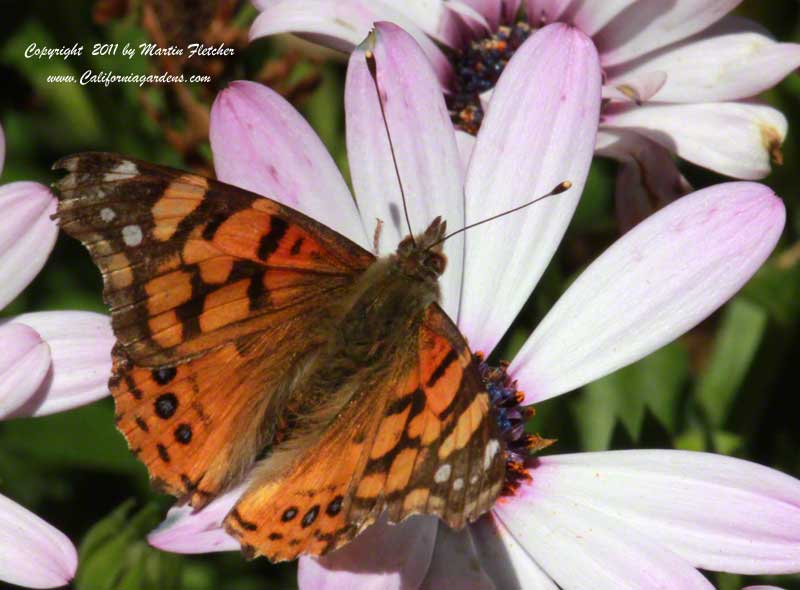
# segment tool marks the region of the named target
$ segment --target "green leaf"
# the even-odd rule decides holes
[[[65,143],[91,142],[99,142],[101,138],[101,128],[92,106],[86,86],[76,83],[60,83],[48,81],[48,76],[74,76],[77,81],[82,73],[76,70],[69,59],[56,58],[51,60],[25,57],[26,48],[34,41],[38,46],[59,47],[58,43],[38,22],[31,20],[17,31],[17,34],[6,42],[5,50],[0,55],[0,59],[23,73],[37,93],[47,105],[51,116],[47,120],[46,131],[43,127],[39,132],[61,135],[66,139]]]
[[[581,448],[588,451],[608,450],[616,421],[616,412],[614,398],[615,386],[612,380],[604,379],[595,382],[586,387],[570,406],[577,425]]]
[[[153,549],[146,543],[146,535],[161,521],[161,510],[157,503],[149,504],[133,515],[133,501],[128,500],[97,524],[87,534],[79,549],[79,569],[75,581],[76,590],[100,588],[114,588],[118,590],[147,590],[158,587],[169,588],[180,587],[182,557]]]
[[[680,343],[672,343],[640,361],[587,385],[581,397],[574,408],[584,449],[599,450],[608,448],[616,421],[620,421],[631,438],[635,441],[639,438],[646,411],[649,408],[662,425],[670,432],[676,431],[680,397],[688,376],[688,356]]]
[[[712,425],[720,427],[728,416],[736,396],[749,369],[764,335],[767,323],[767,313],[760,307],[741,298],[737,298],[725,309],[715,342],[709,364],[698,381],[694,396],[705,411]]]
[[[4,423],[0,435],[0,447],[24,457],[30,458],[54,468],[75,467],[85,467],[141,476],[144,480],[144,470],[128,451],[123,436],[115,429],[113,408],[109,399],[70,411],[32,419],[21,419]]]

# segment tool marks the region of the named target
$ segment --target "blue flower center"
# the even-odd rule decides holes
[[[464,48],[454,54],[452,60],[455,76],[453,92],[447,96],[447,102],[452,121],[456,127],[475,136],[480,127],[484,114],[480,99],[480,94],[493,88],[508,62],[520,46],[532,34],[532,28],[527,22],[521,21],[507,26],[500,26],[496,32],[488,37],[473,40]]]
[[[517,389],[517,383],[507,373],[508,363],[502,362],[497,366],[491,366],[484,359],[482,354],[475,353],[479,372],[489,394],[492,407],[491,411],[496,421],[505,444],[506,474],[502,495],[513,495],[523,482],[530,480],[530,475],[525,467],[526,461],[532,454],[553,444],[556,440],[543,438],[539,435],[527,433],[525,427],[527,420],[533,416],[535,412],[532,406],[522,407],[525,395]]]

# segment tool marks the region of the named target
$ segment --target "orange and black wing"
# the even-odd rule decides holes
[[[354,281],[375,259],[370,253],[325,226],[270,199],[193,174],[112,154],[86,153],[64,158],[54,166],[69,173],[56,184],[60,200],[57,216],[62,229],[85,244],[104,277],[104,297],[111,310],[113,328],[118,341],[114,351],[114,373],[109,383],[116,401],[118,426],[162,488],[201,507],[243,473],[281,425],[275,424],[298,362],[321,344],[332,306],[348,292]]]
[[[240,541],[246,554],[267,556],[272,561],[290,560],[302,554],[320,555],[343,545],[386,511],[391,522],[398,522],[414,513],[437,515],[452,527],[460,528],[489,509],[503,488],[505,447],[490,409],[490,402],[473,357],[460,333],[438,305],[430,305],[407,352],[395,359],[376,391],[360,391],[350,402],[318,441],[278,477],[256,477],[225,521],[228,532]]]

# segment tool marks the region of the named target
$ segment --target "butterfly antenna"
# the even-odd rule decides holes
[[[377,71],[376,62],[372,50],[365,50],[365,56],[369,71],[374,83],[383,120],[388,139],[391,154],[398,183],[400,189],[404,213],[409,233],[413,243],[416,244],[410,220],[405,193],[399,170],[393,142],[389,128],[384,106],[381,96],[377,78]]]
[[[549,197],[557,195],[569,190],[572,186],[571,181],[563,181],[546,194],[532,200],[519,206],[474,223],[470,224],[447,235],[427,248],[432,248],[440,244],[446,240],[469,229],[473,228],[505,216],[530,206]]]

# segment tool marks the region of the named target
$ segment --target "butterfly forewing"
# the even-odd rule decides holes
[[[371,254],[310,219],[271,200],[202,177],[110,154],[88,153],[65,158],[55,166],[70,172],[57,186],[60,193],[58,216],[62,229],[84,242],[104,276],[104,296],[111,309],[113,327],[118,340],[111,389],[116,401],[118,426],[161,488],[200,507],[249,467],[274,434],[292,373],[297,361],[324,342],[322,327],[331,320],[330,307],[352,284],[355,278],[373,259]]]

